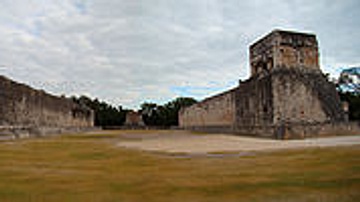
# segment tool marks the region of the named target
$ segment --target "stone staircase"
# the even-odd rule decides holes
[[[329,82],[323,74],[319,73],[304,73],[299,71],[295,71],[296,73],[296,77],[310,89],[314,96],[315,96],[319,99],[323,109],[326,114],[329,118],[329,122],[340,122],[345,121],[345,113],[342,108],[342,105],[334,84]]]

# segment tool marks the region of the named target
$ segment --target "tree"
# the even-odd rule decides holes
[[[101,102],[97,99],[92,100],[92,99],[85,96],[80,96],[79,98],[73,97],[72,96],[73,101],[81,105],[85,105],[93,110],[94,110],[95,122],[95,126],[119,126],[124,124],[127,110],[123,109],[121,105],[117,107],[115,107],[103,101],[101,101]]]
[[[141,110],[140,110],[143,117],[143,120],[146,125],[153,126],[158,125],[157,121],[158,121],[159,118],[157,112],[158,114],[158,105],[154,103],[144,102],[146,103],[141,104]]]
[[[357,94],[353,92],[345,92],[339,91],[339,95],[341,100],[344,101],[348,102],[349,106],[349,120],[360,120],[360,94]]]
[[[336,84],[339,91],[346,92],[351,92],[355,94],[360,94],[360,69],[359,67],[357,68],[352,68],[344,69],[341,73]]]
[[[166,127],[178,125],[178,113],[182,107],[186,107],[191,105],[197,102],[194,98],[179,97],[174,100],[167,103],[163,105],[159,105],[154,103],[148,102],[143,103],[140,110],[144,121],[146,125],[153,126],[166,126]],[[85,105],[93,110],[95,114],[95,125],[104,127],[109,126],[119,126],[124,124],[126,117],[126,113],[130,110],[123,109],[121,105],[117,107],[112,106],[104,101],[100,101],[96,98],[97,99],[92,99],[83,95],[78,98],[76,97],[72,97],[73,101],[81,105]]]
[[[349,105],[349,119],[352,120],[360,120],[360,68],[347,68],[349,69],[344,69],[335,83],[337,87],[337,90],[339,94],[341,101],[346,101]]]
[[[144,121],[146,125],[155,126],[167,126],[165,127],[173,126],[177,126],[178,124],[178,114],[181,108],[189,106],[197,102],[195,99],[191,98],[183,97],[179,97],[174,100],[167,103],[163,105],[158,105],[154,103],[148,103],[146,102],[141,105],[141,113],[142,111]]]
[[[177,126],[179,121],[178,120],[178,114],[181,108],[186,107],[187,107],[196,103],[197,102],[195,99],[191,98],[183,97],[179,97],[172,101],[171,101],[163,106],[166,108],[165,113],[167,117],[166,118],[165,124],[168,126]]]

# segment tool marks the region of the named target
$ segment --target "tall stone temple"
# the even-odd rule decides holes
[[[318,43],[315,34],[301,33],[289,31],[275,30],[250,46],[250,56],[251,76],[245,81],[240,81],[239,86],[226,92],[211,97],[189,107],[182,109],[179,113],[179,120],[180,126],[186,129],[213,132],[224,132],[280,139],[293,139],[311,137],[349,129],[348,124],[344,123],[346,119],[346,114],[343,109],[334,84],[329,82],[319,67],[319,58]]]

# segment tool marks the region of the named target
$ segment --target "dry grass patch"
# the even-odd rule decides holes
[[[121,140],[121,134],[127,131],[122,131],[103,134],[90,134],[70,135],[59,137],[18,141],[11,144],[0,143],[0,201],[174,201],[300,201],[360,201],[360,152],[359,147],[346,147],[260,153],[250,156],[244,156],[220,158],[173,158],[155,154],[118,148],[109,142],[116,140]]]

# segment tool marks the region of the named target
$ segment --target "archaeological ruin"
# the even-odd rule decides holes
[[[251,75],[249,79],[239,82],[239,86],[221,94],[206,99],[189,107],[181,109],[179,113],[179,126],[186,129],[212,132],[224,132],[280,139],[296,139],[350,131],[358,130],[358,125],[346,123],[346,116],[334,84],[330,83],[320,69],[319,64],[318,42],[314,34],[292,32],[288,31],[275,30],[250,46],[250,57]]]
[[[129,128],[134,127],[132,128],[137,128],[144,127],[145,125],[144,120],[143,122],[142,114],[138,112],[131,110],[126,113],[126,118],[125,123],[124,125]]]
[[[74,102],[69,98],[53,96],[41,90],[36,90],[26,85],[15,82],[3,76],[0,76],[0,139],[6,135],[15,137],[26,136],[39,136],[47,134],[53,134],[85,129],[93,127],[94,114],[93,111],[84,105],[78,104]]]

